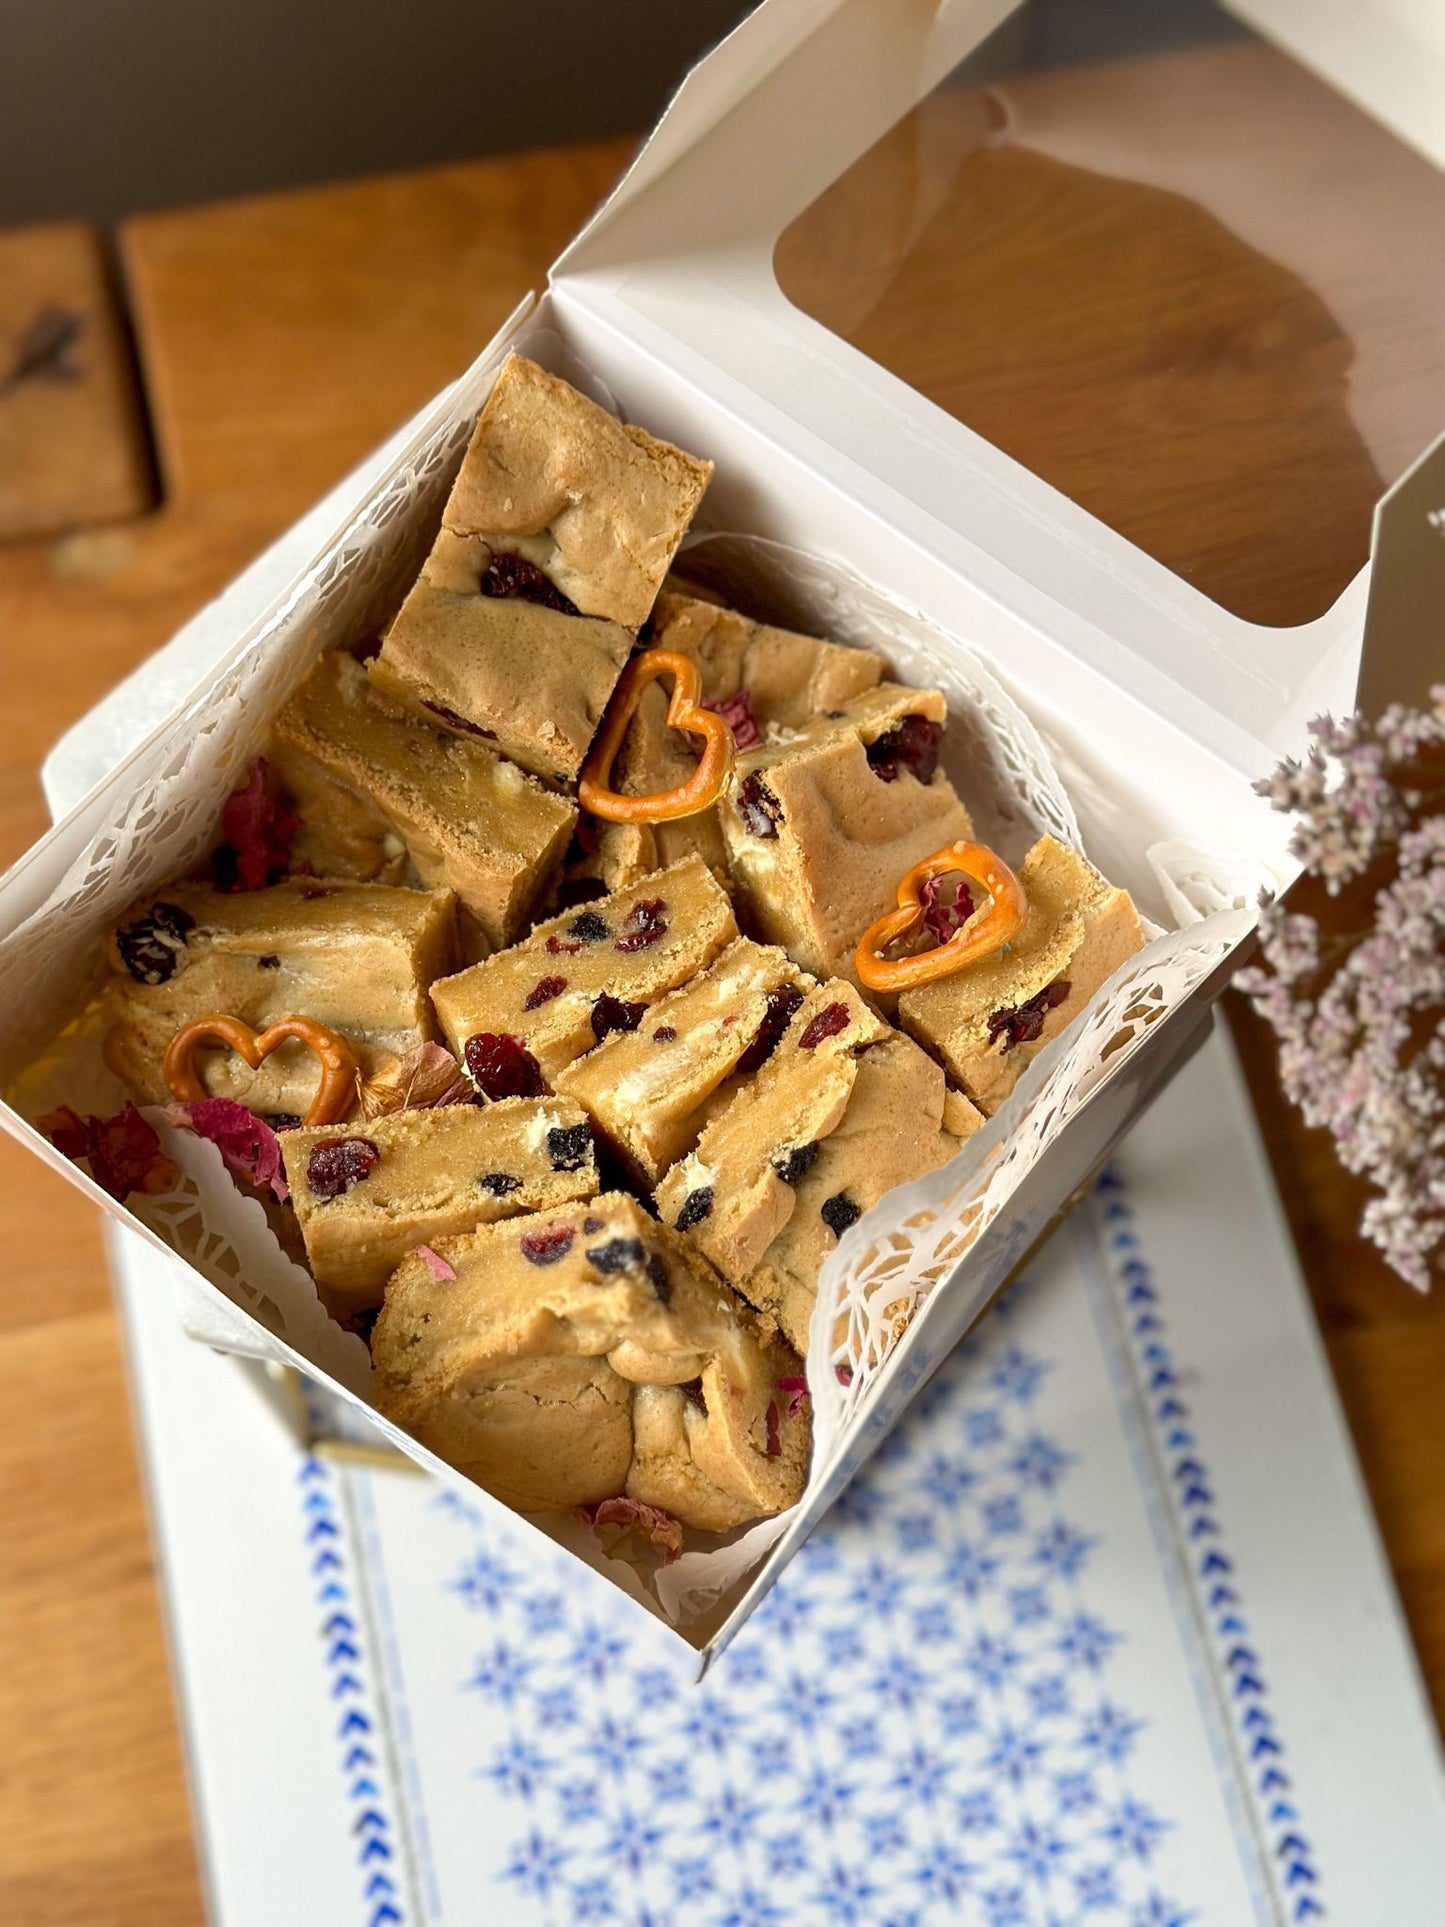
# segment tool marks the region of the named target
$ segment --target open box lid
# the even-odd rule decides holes
[[[803,453],[878,517],[1020,622],[1065,648],[1242,774],[1254,777],[1284,753],[1298,753],[1309,716],[1353,707],[1361,663],[1368,570],[1362,566],[1322,614],[1291,628],[1242,619],[786,297],[773,258],[780,236],[1017,9],[1014,0],[767,0],[689,76],[623,183],[553,267],[552,290],[685,372],[704,370],[713,396],[781,444]],[[1439,422],[1422,422],[1417,444],[1423,448]]]

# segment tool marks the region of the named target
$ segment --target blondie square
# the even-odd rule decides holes
[[[313,1275],[335,1310],[343,1314],[380,1304],[386,1279],[415,1248],[500,1219],[548,1209],[596,1194],[598,1182],[589,1124],[578,1107],[555,1098],[402,1110],[355,1126],[290,1129],[279,1137],[287,1182]]]
[[[360,662],[334,651],[322,657],[274,725],[270,752],[278,777],[298,802],[312,862],[324,874],[349,874],[370,848],[385,860],[389,835],[403,844],[422,882],[454,889],[485,950],[513,941],[560,866],[577,816],[575,807],[478,743],[429,724],[377,696]],[[327,827],[335,841],[322,842]]]
[[[739,938],[696,977],[651,1006],[635,1030],[612,1036],[556,1077],[556,1090],[577,1099],[637,1179],[654,1187],[670,1165],[692,1147],[714,1108],[725,1102],[727,1080],[760,1064],[795,1003],[797,990],[810,986],[781,949]]]
[[[776,1388],[797,1362],[778,1341],[760,1336],[751,1315],[683,1242],[624,1194],[607,1195],[443,1240],[436,1249],[456,1275],[440,1284],[421,1258],[407,1258],[392,1277],[372,1339],[379,1408],[457,1468],[521,1511],[552,1511],[624,1496],[662,1507],[685,1524],[720,1530],[793,1503],[801,1492],[807,1456],[808,1422]]]
[[[971,835],[968,813],[937,763],[946,709],[941,693],[882,684],[775,742],[764,742],[740,755],[719,811],[744,928],[786,947],[801,965],[821,978],[842,977],[857,984],[853,951],[866,928],[894,904],[896,884],[909,868],[945,844]]]
[[[176,883],[136,907],[115,932],[109,950],[114,972],[106,993],[111,1022],[106,1059],[144,1102],[168,1102],[161,1060],[175,1032],[199,1017],[223,1012],[260,1030],[289,1015],[309,1016],[346,1037],[365,1075],[432,1038],[434,1023],[427,990],[456,960],[456,906],[451,891],[414,891],[367,884],[297,878],[262,890],[230,894],[192,883]],[[197,1052],[196,1068],[210,1095],[232,1098],[264,1116],[298,1117],[306,1112],[317,1087],[316,1058],[304,1044],[288,1039],[253,1071],[235,1054],[216,1048]]]
[[[614,1032],[635,1030],[652,1004],[703,968],[738,935],[729,898],[696,856],[622,891],[539,924],[526,940],[432,986],[433,1001],[448,1043],[485,1095],[536,1095],[574,1061]],[[502,1067],[489,1079],[488,1064],[494,1057]]]
[[[900,994],[897,1021],[927,1047],[985,1115],[996,1112],[1031,1059],[1068,1025],[1115,970],[1147,941],[1129,893],[1112,887],[1081,855],[1046,835],[1032,847],[1018,873],[1029,903],[1025,926],[1005,950],[984,958],[954,975]]]

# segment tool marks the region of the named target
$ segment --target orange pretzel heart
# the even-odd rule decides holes
[[[863,985],[881,992],[898,992],[947,977],[1003,947],[1020,931],[1028,915],[1027,895],[1014,872],[987,846],[962,840],[933,853],[908,871],[897,886],[897,909],[878,919],[864,934],[855,951],[855,967]],[[942,944],[910,956],[891,960],[881,953],[916,931],[926,915],[921,890],[930,879],[961,871],[989,892],[988,907],[974,914]]]
[[[172,1095],[180,1102],[198,1102],[210,1096],[194,1070],[194,1051],[204,1043],[219,1042],[234,1050],[255,1070],[280,1043],[293,1038],[309,1046],[321,1064],[320,1086],[304,1118],[307,1127],[339,1123],[348,1113],[356,1096],[359,1065],[350,1045],[340,1036],[310,1017],[287,1016],[260,1033],[234,1016],[216,1014],[200,1017],[180,1029],[164,1052],[163,1075]]]
[[[734,757],[733,735],[724,717],[701,707],[701,671],[690,658],[666,649],[648,649],[633,658],[625,668],[579,778],[579,800],[584,811],[613,822],[664,822],[692,816],[716,801],[731,774]],[[666,714],[666,724],[703,739],[703,749],[696,771],[687,782],[671,790],[648,795],[626,796],[608,788],[612,766],[645,688],[663,674],[673,677],[673,688]]]

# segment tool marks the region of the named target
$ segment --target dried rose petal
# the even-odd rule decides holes
[[[70,1160],[88,1159],[94,1182],[121,1203],[131,1194],[160,1195],[173,1188],[181,1173],[162,1149],[158,1135],[133,1104],[129,1104],[106,1120],[90,1113],[82,1117],[67,1105],[38,1119],[37,1125]]]
[[[799,1049],[813,1050],[826,1039],[838,1034],[847,1028],[851,1017],[848,1007],[843,1001],[836,1001],[827,1005],[810,1020],[799,1039]]]
[[[252,764],[242,785],[230,795],[222,810],[219,827],[223,841],[213,855],[213,869],[217,887],[230,893],[260,890],[285,875],[289,864],[291,843],[300,822],[294,810],[273,784],[264,756]]]
[[[531,1097],[545,1095],[547,1087],[537,1060],[521,1039],[511,1034],[480,1033],[467,1040],[464,1050],[466,1066],[479,1091],[486,1097],[494,1100],[510,1097]]]
[[[440,1283],[455,1281],[457,1275],[455,1269],[443,1258],[427,1244],[422,1244],[415,1248],[413,1255],[421,1259],[433,1280]]]
[[[629,1534],[636,1534],[661,1553],[663,1566],[669,1564],[679,1556],[683,1547],[682,1527],[679,1521],[663,1510],[623,1497],[619,1497],[576,1508],[578,1520],[602,1534],[603,1529],[613,1529],[609,1538],[603,1542],[610,1553]]]
[[[886,782],[895,781],[901,768],[907,768],[921,784],[930,783],[937,769],[943,726],[915,713],[902,718],[898,724],[866,747],[867,759],[876,776]]]
[[[808,1384],[805,1376],[784,1376],[777,1381],[777,1390],[788,1397],[787,1415],[791,1418],[798,1416],[809,1396]]]
[[[636,1030],[647,1008],[645,1002],[624,1000],[604,992],[593,1003],[591,1015],[591,1027],[598,1042],[613,1032],[628,1033]]]
[[[732,735],[735,750],[741,752],[757,746],[762,740],[761,732],[752,711],[750,692],[741,688],[735,695],[715,701],[704,701],[702,707],[721,716],[728,725]]]
[[[928,878],[918,893],[924,910],[924,925],[937,944],[942,945],[972,916],[975,906],[972,894],[962,872],[949,872],[944,875]],[[944,885],[951,882],[957,883],[951,902],[944,902],[942,895]]]
[[[634,954],[656,943],[666,932],[669,926],[663,914],[667,907],[664,899],[648,899],[635,902],[622,933],[617,939],[614,948],[625,954]]]
[[[492,554],[488,568],[479,585],[482,595],[494,598],[518,598],[574,616],[580,614],[577,606],[554,585],[537,565],[515,552],[497,551]]]
[[[453,1055],[441,1046],[427,1041],[392,1062],[363,1083],[359,1092],[363,1114],[368,1120],[403,1110],[440,1108],[473,1101],[474,1090]]]
[[[1070,984],[1064,980],[1057,980],[1018,1006],[1000,1009],[990,1013],[988,1020],[988,1038],[990,1045],[1002,1039],[1001,1049],[1005,1053],[1020,1043],[1036,1041],[1042,1034],[1048,1011],[1062,1005],[1070,994]]]
[[[838,1364],[834,1369],[836,1379],[839,1385],[845,1388],[850,1387],[853,1381],[854,1373],[850,1366],[843,1364]]]
[[[563,993],[567,987],[567,979],[559,975],[548,975],[541,978],[529,993],[524,1001],[524,1009],[529,1012],[540,1008]]]
[[[213,1098],[168,1106],[167,1114],[173,1122],[216,1144],[229,1170],[261,1189],[269,1186],[278,1204],[287,1202],[289,1197],[279,1143],[274,1127],[239,1103],[223,1098]]]
[[[524,1234],[520,1241],[521,1254],[531,1263],[538,1266],[545,1266],[558,1262],[568,1254],[574,1241],[573,1230],[563,1224]]]
[[[328,1201],[340,1196],[358,1183],[366,1179],[379,1161],[381,1153],[375,1143],[363,1137],[353,1136],[322,1141],[313,1148],[308,1159],[307,1172],[308,1189],[319,1199]]]

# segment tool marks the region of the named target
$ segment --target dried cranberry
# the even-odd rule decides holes
[[[704,701],[702,707],[721,716],[727,724],[732,735],[735,751],[742,752],[757,746],[762,740],[762,735],[752,711],[750,693],[742,688],[735,695],[715,701]]]
[[[656,943],[666,932],[669,926],[663,914],[667,906],[663,899],[647,899],[635,903],[626,922],[623,934],[618,937],[614,947],[623,954],[634,954]]]
[[[744,1073],[753,1073],[771,1056],[793,1016],[804,1000],[803,993],[795,984],[784,984],[770,989],[766,994],[766,1010],[753,1041],[738,1062],[737,1069]]]
[[[576,605],[551,582],[539,567],[515,552],[497,551],[492,554],[488,568],[480,583],[481,594],[494,598],[517,598],[574,616],[580,614]]]
[[[780,1422],[776,1403],[770,1400],[766,1413],[766,1439],[765,1456],[770,1459],[779,1456],[781,1448]]]
[[[679,1387],[688,1403],[705,1415],[708,1410],[701,1376],[683,1384]]]
[[[908,769],[921,784],[930,783],[937,769],[943,729],[941,724],[911,713],[866,748],[867,759],[876,776],[886,782],[895,781],[901,767]]]
[[[962,872],[951,872],[925,880],[919,894],[924,913],[923,922],[936,944],[943,945],[972,916],[975,906],[972,894]],[[943,887],[952,878],[956,883],[951,903],[943,901]]]
[[[545,1094],[546,1086],[537,1060],[521,1039],[511,1034],[480,1033],[467,1040],[464,1051],[466,1066],[480,1092],[490,1099],[539,1096]]]
[[[552,955],[567,954],[576,954],[582,950],[583,946],[580,942],[566,942],[554,933],[547,938],[544,946],[547,953]]]
[[[479,1186],[494,1197],[504,1197],[522,1188],[522,1178],[507,1172],[498,1171],[484,1174],[478,1179]]]
[[[839,1000],[827,1005],[810,1020],[799,1039],[799,1049],[813,1050],[823,1041],[845,1030],[850,1022],[850,1013],[847,1005]]]
[[[567,927],[569,935],[584,943],[591,943],[603,941],[609,937],[611,932],[606,920],[596,912],[585,911],[570,922]]]
[[[423,699],[422,707],[437,716],[452,729],[491,741],[497,740],[496,732],[478,725],[446,705]]]
[[[669,1025],[660,1025],[652,1034],[652,1041],[659,1043],[669,1043],[676,1040],[677,1033],[675,1028]]]
[[[756,771],[745,777],[736,802],[736,809],[745,829],[751,834],[763,838],[774,838],[783,814],[781,802]]]
[[[594,1001],[591,1014],[591,1026],[595,1037],[600,1041],[613,1032],[631,1032],[636,1030],[647,1007],[643,1002],[621,1000],[608,993],[603,993]]]
[[[529,993],[524,1001],[524,1010],[531,1012],[560,996],[567,987],[567,979],[557,975],[548,975],[541,978]]]
[[[792,1147],[773,1160],[773,1170],[782,1182],[794,1188],[811,1168],[821,1148],[817,1140]]]
[[[374,1142],[361,1136],[325,1140],[315,1146],[308,1157],[307,1182],[312,1194],[323,1200],[334,1199],[368,1177],[380,1159],[380,1150]]]
[[[520,1241],[521,1254],[535,1266],[547,1266],[558,1262],[568,1254],[574,1241],[574,1233],[570,1227],[560,1225],[524,1234]]]
[[[996,1010],[989,1015],[987,1028],[990,1045],[1002,1039],[1001,1049],[1005,1053],[1018,1044],[1035,1041],[1041,1036],[1048,1011],[1062,1005],[1071,993],[1068,981],[1057,980],[1020,1005]]]
[[[685,1198],[675,1223],[677,1229],[683,1231],[689,1230],[706,1219],[713,1208],[714,1195],[712,1186],[704,1186],[693,1190]]]
[[[570,1127],[554,1127],[548,1130],[546,1141],[549,1159],[555,1171],[577,1171],[590,1161],[591,1147],[590,1125],[584,1122]]]
[[[119,928],[116,933],[117,948],[127,971],[138,982],[152,987],[168,981],[182,964],[187,935],[195,926],[195,919],[176,904],[160,902],[151,906],[147,915]]]
[[[819,1211],[823,1220],[838,1238],[861,1216],[861,1208],[844,1193],[838,1193],[824,1201]]]

